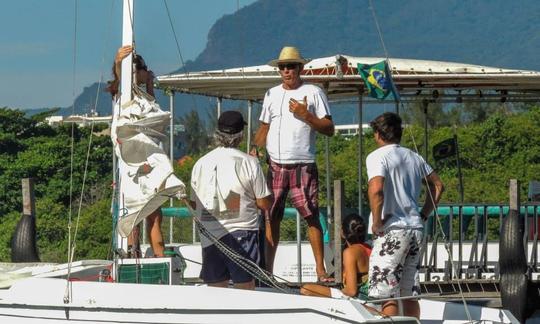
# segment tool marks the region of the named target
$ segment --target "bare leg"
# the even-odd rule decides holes
[[[132,233],[128,236],[127,240],[128,248],[128,253],[129,257],[134,258],[140,258],[141,256],[140,239],[139,241],[140,229],[140,225],[138,225],[133,228]]]
[[[164,257],[164,244],[162,235],[161,230],[161,224],[162,218],[161,211],[158,209],[149,216],[147,218],[147,230],[151,247],[153,251],[155,257]]]
[[[303,295],[309,296],[326,297],[331,297],[331,292],[329,287],[321,285],[313,284],[306,284],[301,287],[300,293]]]
[[[266,270],[273,274],[273,266],[277,249],[279,243],[280,233],[280,220],[274,219],[266,223],[266,231],[265,235],[266,237],[265,258],[265,262]]]
[[[404,300],[402,301],[403,307],[403,313],[405,316],[409,316],[416,317],[418,320],[420,317],[420,309],[419,302],[416,300]]]
[[[213,287],[228,288],[229,282],[229,280],[224,280],[224,281],[213,283],[208,283],[208,286]]]
[[[308,235],[313,252],[316,264],[316,270],[318,278],[322,276],[326,275],[326,271],[324,263],[324,249],[323,242],[322,231],[319,219],[315,215],[306,219],[308,226]]]
[[[255,281],[253,280],[250,281],[245,283],[234,283],[234,288],[238,289],[249,290],[254,290],[255,288]]]
[[[399,314],[399,310],[398,303],[395,301],[386,301],[382,306],[382,313],[388,316],[396,316]]]

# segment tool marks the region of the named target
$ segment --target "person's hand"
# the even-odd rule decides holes
[[[384,235],[383,226],[383,222],[380,222],[374,221],[372,225],[372,231],[373,235],[379,236],[383,236]]]
[[[307,98],[305,95],[302,102],[297,101],[296,99],[292,98],[289,101],[289,111],[293,113],[293,114],[304,121],[307,117],[308,113],[309,113],[307,109]]]
[[[256,157],[258,158],[259,153],[256,145],[252,145],[250,151],[249,150],[249,155],[254,156],[252,157]]]
[[[265,152],[256,145],[252,145],[250,151],[249,150],[249,155],[250,155],[259,159],[259,160],[265,157],[264,153]]]
[[[133,49],[131,45],[125,45],[127,46],[123,46],[118,49],[115,59],[115,63],[119,63],[125,58],[132,53]]]

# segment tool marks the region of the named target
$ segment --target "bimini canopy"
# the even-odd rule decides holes
[[[476,98],[485,101],[490,99],[514,101],[540,101],[540,72],[508,69],[449,62],[389,58],[394,81],[404,101],[436,97],[440,100],[468,100]],[[157,77],[159,88],[172,90],[177,92],[190,93],[221,98],[261,101],[267,89],[280,83],[280,76],[277,68],[266,65],[166,75]],[[306,64],[303,73],[303,79],[309,82],[318,84],[327,90],[330,100],[357,98],[363,89],[363,82],[357,70],[357,64],[372,64],[384,60],[384,58],[365,57],[356,57],[344,55],[333,56],[315,59]]]

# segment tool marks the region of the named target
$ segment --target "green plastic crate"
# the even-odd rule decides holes
[[[170,264],[166,262],[162,263],[140,264],[129,264],[119,265],[118,272],[117,282],[124,283],[158,284],[169,285],[169,280]]]

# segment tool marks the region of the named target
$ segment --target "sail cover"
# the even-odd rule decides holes
[[[114,113],[111,131],[111,135],[115,153],[118,159],[119,191],[119,210],[118,233],[123,237],[127,237],[136,225],[159,208],[165,202],[172,197],[185,197],[185,184],[173,174],[173,169],[169,158],[163,148],[167,146],[167,137],[164,133],[171,117],[170,113],[162,110],[154,99],[141,90],[136,90],[134,95],[134,99],[121,106],[117,101],[114,105]]]

